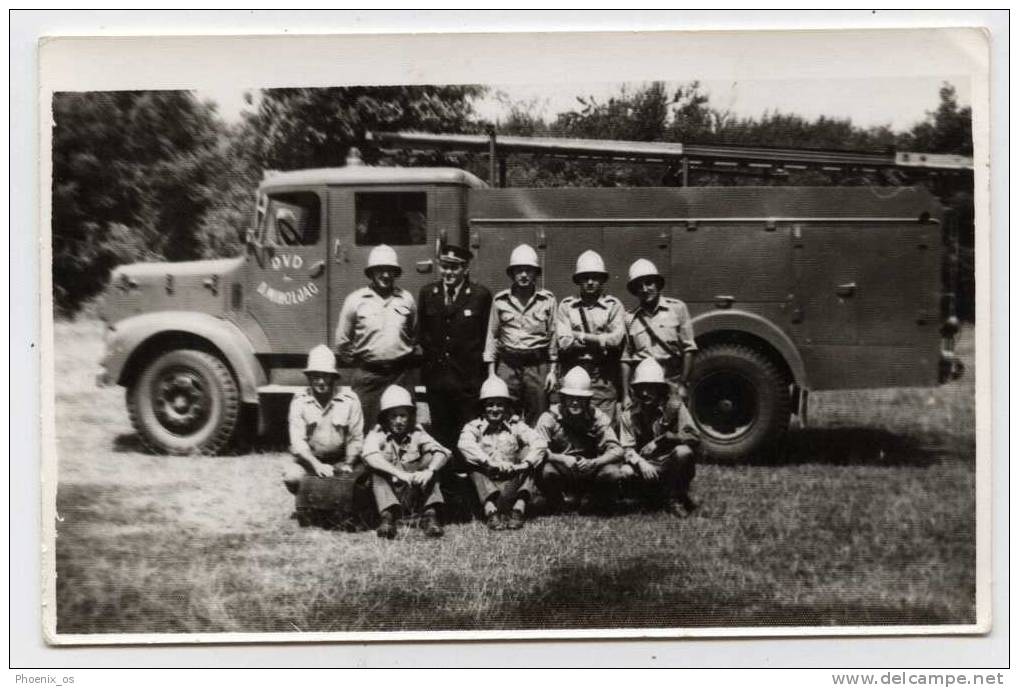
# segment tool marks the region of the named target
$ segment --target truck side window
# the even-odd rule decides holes
[[[263,233],[266,241],[283,246],[308,246],[317,244],[320,236],[321,203],[317,194],[309,192],[272,195],[269,199],[268,208],[263,220],[266,224]]]
[[[357,245],[370,245],[387,244],[392,246],[423,244],[427,243],[427,194],[423,192],[360,192],[355,194],[356,220],[355,241]]]

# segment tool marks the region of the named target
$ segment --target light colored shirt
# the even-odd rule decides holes
[[[319,403],[309,388],[295,394],[291,401],[288,414],[288,422],[291,451],[295,456],[303,457],[309,454],[326,463],[334,463],[345,458],[350,464],[359,458],[363,445],[363,419],[361,407],[358,397],[349,387],[339,387],[332,398],[324,407]]]
[[[513,464],[523,463],[532,468],[540,464],[544,456],[546,443],[516,415],[507,420],[494,425],[484,418],[478,418],[464,425],[459,438],[458,447],[465,460],[472,466],[481,467],[490,466],[498,462],[507,462]]]
[[[595,458],[609,453],[614,458],[619,459],[623,458],[623,450],[607,416],[594,406],[590,408],[591,415],[582,427],[574,427],[565,423],[558,404],[554,404],[540,416],[534,431],[547,445],[549,451],[558,454],[568,453],[578,457]]]
[[[650,442],[662,439],[666,433],[678,434],[681,443],[695,445],[700,442],[700,434],[689,412],[684,405],[674,406],[667,402],[649,414],[639,414],[637,404],[631,400],[620,412],[619,439],[628,463],[635,463],[640,450]]]
[[[556,333],[559,352],[577,351],[586,349],[590,346],[576,336],[585,332],[596,335],[598,340],[596,348],[602,355],[619,348],[624,339],[626,328],[624,316],[625,310],[621,301],[615,297],[603,294],[589,306],[578,296],[565,297],[559,305],[556,316]],[[590,330],[585,330],[581,310],[586,318]]]
[[[412,353],[415,345],[417,306],[411,294],[405,290],[397,288],[389,298],[384,298],[369,286],[354,291],[345,300],[341,308],[336,331],[336,350],[341,361],[348,364],[395,360]]]
[[[393,466],[403,467],[415,464],[432,453],[438,452],[448,457],[450,452],[433,438],[419,424],[400,441],[380,426],[376,426],[366,437],[364,443],[364,458],[378,454]]]
[[[507,350],[525,351],[547,349],[550,360],[557,360],[557,348],[555,336],[555,321],[556,300],[551,291],[537,288],[527,303],[521,303],[508,288],[494,295],[490,313],[488,332],[483,357],[484,362],[492,362],[501,353]]]
[[[643,304],[627,314],[626,319],[627,336],[622,359],[629,362],[639,361],[646,358],[665,359],[695,351],[697,347],[694,337],[692,323],[687,306],[681,300],[661,296],[653,313],[646,313]],[[644,313],[644,319],[657,335],[658,339],[665,343],[667,347],[661,346],[647,331],[637,315]]]

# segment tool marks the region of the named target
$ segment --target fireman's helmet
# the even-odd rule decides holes
[[[402,269],[399,264],[397,253],[391,246],[381,244],[376,246],[370,251],[367,264],[365,268],[365,274],[370,277],[371,271],[377,267],[390,267],[395,269],[397,276],[402,275]]]
[[[562,379],[562,384],[559,391],[561,395],[585,398],[589,398],[593,396],[591,389],[591,379],[589,374],[583,367],[575,366],[569,370]]]
[[[492,376],[486,379],[482,385],[480,391],[479,399],[483,402],[490,399],[498,399],[512,401],[507,384],[499,377]]]
[[[314,373],[319,373],[335,375],[340,375],[335,365],[335,356],[332,350],[326,344],[321,344],[314,347],[309,353],[307,360],[307,365],[304,371],[305,374]]]
[[[511,254],[506,273],[512,276],[514,267],[526,266],[535,268],[540,275],[542,271],[536,251],[529,244],[521,244],[515,248]]]
[[[664,370],[658,362],[652,358],[645,358],[637,366],[631,382],[631,386],[644,385],[653,385],[668,388],[668,384],[665,378]]]
[[[636,295],[638,293],[636,282],[644,277],[653,276],[657,279],[659,290],[664,286],[665,280],[660,274],[655,264],[648,260],[643,258],[635,261],[629,268],[627,287],[630,292]]]
[[[380,403],[380,414],[393,409],[402,408],[409,408],[414,409],[415,405],[409,392],[403,387],[396,385],[391,385],[386,388],[381,396]]]
[[[587,250],[578,257],[573,278],[574,283],[578,283],[583,275],[594,274],[601,276],[603,282],[608,279],[608,274],[601,256],[596,252],[592,250]]]

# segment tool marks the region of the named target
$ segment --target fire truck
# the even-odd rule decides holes
[[[719,461],[737,460],[775,447],[795,416],[806,422],[809,391],[938,385],[962,374],[953,349],[958,328],[954,302],[958,244],[952,215],[923,187],[672,186],[656,188],[501,188],[505,173],[494,137],[390,136],[380,144],[489,149],[493,186],[457,168],[369,166],[353,154],[343,167],[268,173],[258,189],[254,221],[243,237],[244,251],[234,258],[193,262],[122,265],[114,270],[100,310],[107,332],[99,384],[124,386],[130,418],[143,443],[153,451],[172,454],[219,453],[238,436],[246,410],[265,420],[268,402],[304,387],[302,368],[307,351],[319,343],[331,344],[343,297],[365,284],[364,270],[371,247],[384,243],[396,248],[404,269],[399,285],[413,292],[437,276],[437,253],[445,242],[468,246],[475,253],[471,277],[494,291],[504,287],[507,256],[520,242],[534,246],[543,264],[543,286],[561,297],[573,293],[572,268],[579,253],[592,248],[604,256],[610,277],[605,290],[636,306],[624,288],[628,265],[638,257],[652,260],[666,278],[665,294],[682,299],[689,306],[698,347],[687,400],[709,454]],[[502,153],[547,149],[561,154],[670,159],[684,184],[690,171],[729,162],[777,168],[816,165],[917,165],[923,162],[892,155],[887,162],[809,152],[678,148],[675,144],[530,139],[504,142]]]

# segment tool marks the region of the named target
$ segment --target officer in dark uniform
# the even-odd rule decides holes
[[[422,380],[427,389],[431,418],[431,433],[442,446],[455,447],[463,426],[478,415],[477,402],[480,387],[485,377],[485,366],[482,359],[492,298],[490,290],[469,280],[470,251],[459,246],[447,245],[440,250],[439,263],[441,279],[422,288],[419,295],[419,341],[423,349]]]

